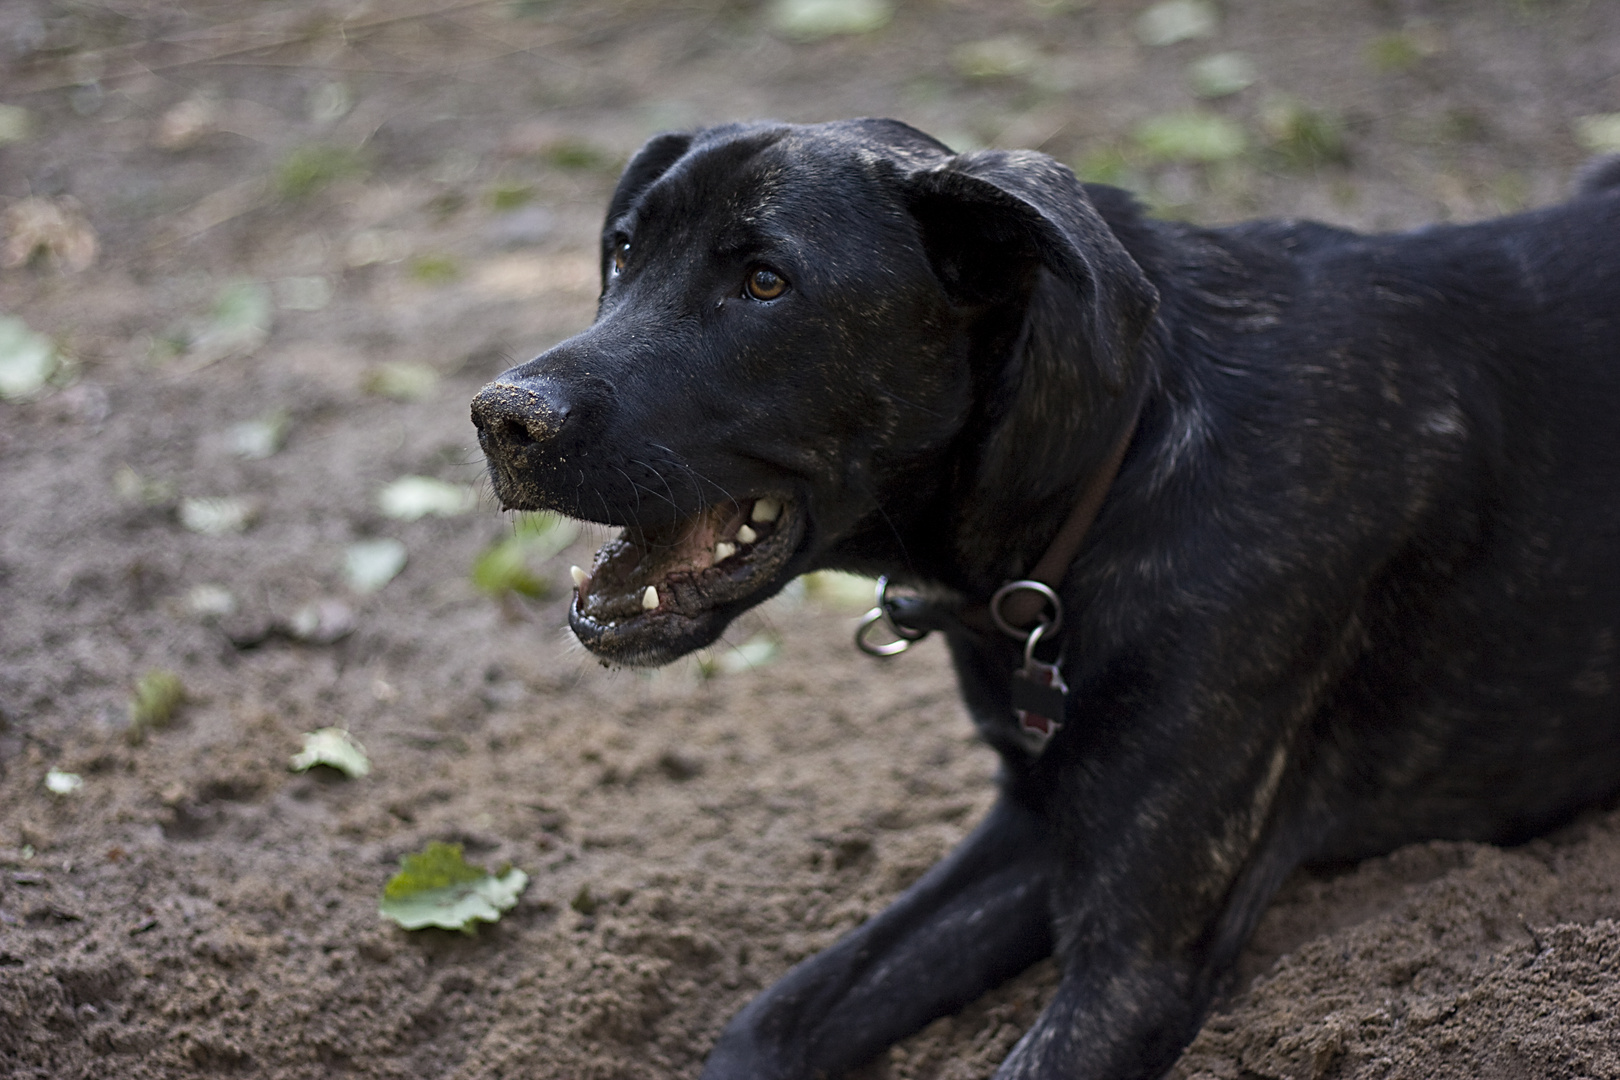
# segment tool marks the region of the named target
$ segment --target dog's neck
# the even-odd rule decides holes
[[[1038,565],[1054,586],[1074,559],[1124,457],[1145,398],[1147,364],[1140,364],[1130,386],[1109,389],[1098,377],[1071,324],[1077,316],[1064,291],[1048,280],[1036,288],[1020,333],[1006,348],[998,397],[1007,404],[989,424],[950,495],[955,579],[947,583],[978,600],[1006,581],[1031,576]]]

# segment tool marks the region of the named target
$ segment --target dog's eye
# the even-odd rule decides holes
[[[784,294],[788,287],[787,281],[768,267],[756,267],[749,272],[745,282],[745,290],[750,297],[762,301],[774,300]]]
[[[613,248],[612,259],[613,274],[620,274],[625,270],[630,252],[630,244],[626,241],[622,241]]]

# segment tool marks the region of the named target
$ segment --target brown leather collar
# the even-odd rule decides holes
[[[1085,539],[1115,478],[1137,429],[1141,407],[1139,403],[1126,429],[1103,465],[1091,479],[1050,544],[1026,577],[1055,591],[1079,554]],[[1037,592],[1026,589],[1010,593],[1001,604],[1002,619],[1013,627],[1026,627],[1036,622],[1046,601]],[[995,627],[988,603],[960,610],[959,619],[974,629],[989,631]]]

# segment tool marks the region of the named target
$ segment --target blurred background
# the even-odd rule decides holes
[[[1155,214],[1213,224],[1257,216],[1305,216],[1369,230],[1478,219],[1560,200],[1583,160],[1620,149],[1620,5],[1593,0],[743,0],[5,1],[0,23],[0,1075],[693,1077],[719,1025],[753,993],[883,905],[966,832],[987,805],[994,762],[973,740],[937,641],[883,668],[852,651],[847,636],[867,586],[818,576],[739,623],[721,648],[656,674],[602,672],[566,639],[567,565],[588,564],[602,531],[495,511],[466,413],[478,385],[588,324],[596,290],[596,228],[619,168],[650,133],[738,119],[893,115],[962,148],[1039,148],[1091,179],[1130,188]],[[1182,1076],[1485,1075],[1512,1055],[1533,1075],[1605,1075],[1601,1048],[1620,1045],[1616,991],[1580,981],[1613,943],[1620,844],[1607,817],[1541,854],[1434,844],[1284,891],[1224,1008],[1180,1068]],[[473,863],[530,874],[519,904],[477,935],[401,930],[377,917],[378,895],[403,856],[434,840],[458,843]],[[867,1077],[986,1077],[1041,1006],[1054,978],[1045,965],[871,1065]],[[288,766],[309,731],[348,730],[371,770]],[[1516,982],[1513,951],[1542,943],[1534,927],[1566,926],[1568,965]],[[1403,1019],[1428,1008],[1428,1036]]]

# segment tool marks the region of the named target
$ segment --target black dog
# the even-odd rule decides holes
[[[577,636],[606,662],[658,664],[713,641],[730,619],[808,569],[837,566],[909,585],[881,608],[904,638],[943,630],[977,726],[1005,760],[1000,803],[959,850],[846,940],[797,967],[731,1021],[702,1074],[712,1080],[821,1077],[848,1069],[1054,951],[1062,985],[997,1077],[1153,1077],[1190,1038],[1274,890],[1295,865],[1357,859],[1423,837],[1519,842],[1620,788],[1620,168],[1594,174],[1569,204],[1480,224],[1370,237],[1311,223],[1265,222],[1215,230],[1146,220],[1124,192],[1086,184],[1038,153],[960,154],[897,122],[862,120],[818,126],[731,126],[652,139],[629,165],[609,206],[602,242],[603,289],[595,325],[483,389],[472,412],[501,502],[625,526],[580,579],[570,618]]]

